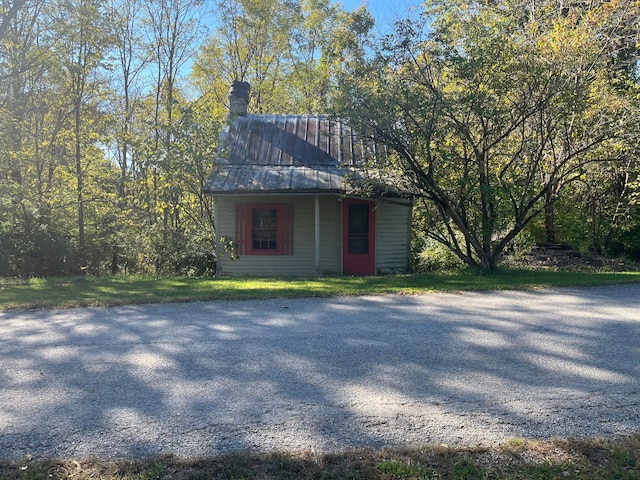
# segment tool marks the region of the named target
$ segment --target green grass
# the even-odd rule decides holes
[[[546,480],[561,479],[584,480],[636,480],[640,478],[640,434],[614,440],[557,440],[537,441],[521,440],[505,443],[495,447],[457,448],[438,446],[398,450],[353,450],[336,454],[319,455],[312,452],[278,453],[261,455],[239,454],[197,459],[180,459],[170,456],[140,460],[103,460],[89,459],[0,462],[0,480],[33,480],[37,479],[68,480],[110,480],[255,479],[297,479],[301,480],[322,479],[353,479],[382,480],[408,479],[433,480],[437,479],[466,480],[496,479],[501,480]]]
[[[391,275],[366,277],[260,278],[254,277],[230,278],[203,278],[144,276],[112,276],[77,278],[32,279],[24,281],[9,279],[0,279],[0,309],[21,309],[64,308],[82,306],[103,306],[129,304],[216,300],[233,300],[281,297],[304,297],[399,293],[412,294],[433,291],[450,291],[512,289],[570,286],[589,286],[640,282],[640,272],[562,272],[538,270],[505,270],[485,276],[466,271],[454,273]]]

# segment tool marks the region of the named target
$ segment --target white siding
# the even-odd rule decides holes
[[[376,208],[376,270],[381,273],[400,272],[407,271],[409,267],[410,241],[411,209],[410,205],[402,205],[394,203],[383,203],[378,204]]]
[[[231,260],[228,252],[218,256],[218,275],[310,276],[315,275],[315,204],[313,195],[262,195],[237,195],[215,197],[216,229],[218,238],[229,237],[235,240],[236,203],[293,203],[293,216],[294,230],[293,255],[242,255],[236,260]],[[409,255],[411,210],[410,206],[384,202],[379,202],[376,207],[376,271],[382,273],[403,272],[409,269]],[[342,204],[335,195],[320,195],[320,270],[322,274],[342,274]]]
[[[313,195],[279,196],[255,196],[243,195],[241,196],[219,196],[215,198],[216,228],[218,238],[227,237],[235,238],[236,203],[292,203],[294,228],[293,255],[242,255],[236,260],[231,260],[228,253],[218,256],[218,275],[252,275],[307,276],[315,274],[315,206]],[[322,273],[340,273],[340,205],[335,195],[320,196],[320,234],[321,248],[320,267]]]
[[[326,274],[338,274],[342,273],[342,215],[342,203],[338,201],[338,197],[334,196],[328,197],[320,197],[320,261],[321,273]]]

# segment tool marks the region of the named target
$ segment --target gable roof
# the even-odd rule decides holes
[[[234,118],[232,122],[223,129],[213,171],[204,187],[204,191],[211,194],[268,193],[341,193],[347,190],[345,175],[365,164],[366,160],[376,156],[378,147],[371,141],[366,141],[345,124],[325,116],[297,115],[242,115]]]

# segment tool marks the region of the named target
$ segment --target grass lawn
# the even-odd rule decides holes
[[[358,450],[320,456],[311,452],[289,452],[264,455],[240,454],[189,460],[167,457],[131,460],[73,459],[25,459],[13,462],[0,462],[0,480],[55,480],[248,479],[438,479],[471,480],[479,479],[524,480],[570,479],[583,480],[640,480],[640,433],[620,439],[544,440],[514,440],[492,448],[477,447],[453,448],[438,446],[399,450]],[[233,300],[275,297],[297,297],[395,293],[416,294],[424,292],[505,289],[523,289],[572,286],[589,286],[640,282],[640,272],[561,272],[538,270],[504,270],[490,275],[480,275],[469,272],[362,277],[280,278],[240,278],[202,279],[178,277],[109,276],[93,278],[41,279],[25,281],[0,279],[0,309],[58,308],[146,303],[215,300]]]
[[[569,286],[588,286],[640,282],[640,272],[578,272],[531,270],[504,270],[488,275],[481,275],[471,272],[392,275],[366,277],[260,278],[202,278],[143,276],[112,276],[77,278],[33,279],[25,281],[0,278],[0,309],[19,309],[64,308],[82,306],[103,306],[129,304],[217,300],[234,300],[276,297],[296,297],[383,294],[387,293],[414,294],[433,291],[452,291],[506,289],[520,289]]]

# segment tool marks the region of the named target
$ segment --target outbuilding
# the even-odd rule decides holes
[[[409,269],[412,203],[409,197],[364,173],[367,162],[380,153],[374,141],[360,136],[347,125],[328,116],[280,114],[276,115],[247,114],[250,86],[245,82],[234,82],[230,90],[230,112],[227,125],[222,131],[214,168],[204,188],[205,193],[213,195],[218,254],[218,275],[258,275],[303,276],[327,274],[364,275],[405,271]],[[234,251],[225,253],[229,246]]]

